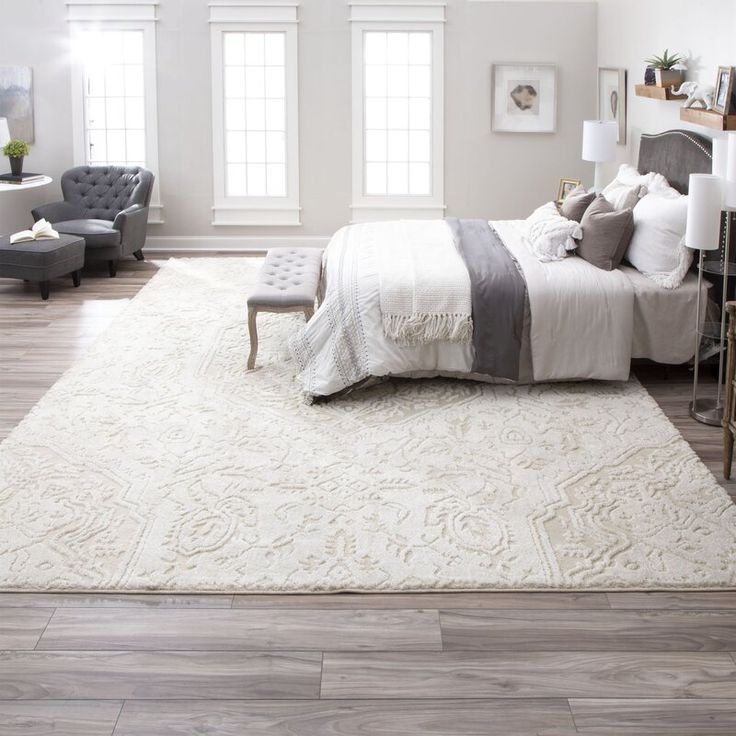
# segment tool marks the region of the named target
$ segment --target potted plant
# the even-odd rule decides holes
[[[654,84],[660,87],[668,87],[681,84],[684,79],[683,72],[687,69],[683,63],[683,57],[678,54],[669,55],[669,50],[665,49],[664,53],[660,56],[654,55],[644,61],[648,66],[645,75],[645,83],[650,85]]]
[[[21,176],[23,169],[23,162],[24,158],[29,152],[29,147],[27,143],[20,140],[15,139],[8,142],[3,148],[3,154],[9,158],[12,176]]]

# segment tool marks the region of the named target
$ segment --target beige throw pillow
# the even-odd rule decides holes
[[[595,200],[596,196],[594,192],[588,193],[582,186],[578,185],[569,193],[560,206],[560,212],[562,216],[580,223],[585,212],[592,202]]]
[[[618,268],[630,243],[634,230],[634,219],[632,209],[616,210],[601,193],[587,209],[582,219],[583,236],[576,251],[578,255],[599,268],[608,271]]]

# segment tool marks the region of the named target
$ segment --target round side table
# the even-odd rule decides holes
[[[43,179],[21,184],[12,184],[0,182],[0,192],[6,192],[22,190],[44,186],[52,183],[53,179],[48,176],[44,176]]]

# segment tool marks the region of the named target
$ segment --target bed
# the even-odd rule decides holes
[[[681,364],[694,354],[696,307],[705,301],[707,284],[699,295],[696,275],[690,272],[678,289],[664,289],[628,265],[607,272],[574,255],[551,264],[538,261],[523,235],[522,221],[461,221],[448,219],[447,223],[389,222],[350,225],[334,235],[325,253],[321,288],[322,304],[303,332],[293,338],[291,347],[298,366],[298,380],[309,397],[328,397],[390,377],[455,377],[501,383],[528,383],[588,380],[628,380],[632,359],[645,359],[666,364]],[[403,281],[391,278],[406,273],[411,264],[402,262],[413,238],[433,252],[432,243],[448,232],[463,254],[472,286],[472,339],[442,339],[444,325],[440,325],[437,339],[418,341],[405,337],[412,332],[390,333],[386,320],[388,294],[401,303]],[[669,131],[657,135],[642,135],[638,165],[640,173],[661,172],[675,189],[687,194],[689,174],[711,171],[711,144],[708,139],[685,131]],[[446,286],[440,266],[421,287],[427,292]],[[413,302],[422,291],[415,284]],[[449,329],[463,329],[461,321]]]

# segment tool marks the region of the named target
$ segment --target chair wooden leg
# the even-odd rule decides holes
[[[116,276],[117,268],[117,261],[113,260],[108,260],[108,269],[109,275],[111,278]]]
[[[727,424],[724,428],[724,444],[723,467],[723,471],[724,479],[729,480],[731,476],[732,463],[733,459],[734,441],[734,436]]]
[[[133,254],[138,261],[142,261],[144,260],[144,256],[143,252],[140,248],[139,250],[133,252]]]
[[[257,323],[256,325],[257,309],[250,307],[248,310],[248,325],[250,341],[250,353],[247,362],[248,371],[254,369],[258,348]]]
[[[74,287],[79,287],[81,282],[81,272],[80,270],[76,270],[71,273]]]
[[[312,308],[305,308],[304,311],[305,320],[308,322],[313,317],[314,313],[314,309]]]
[[[49,281],[41,281],[39,284],[41,296],[43,300],[48,300],[50,291],[50,285]]]

